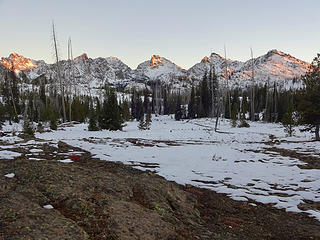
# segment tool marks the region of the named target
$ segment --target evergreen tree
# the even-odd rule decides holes
[[[151,119],[151,110],[149,110],[146,116],[145,124],[145,128],[149,130],[151,125],[152,120]]]
[[[231,115],[230,115],[233,122],[235,122],[235,126],[236,125],[238,117],[238,113],[240,106],[239,95],[239,91],[238,89],[234,89],[233,91],[231,103]]]
[[[214,115],[215,117],[217,113],[218,97],[218,87],[219,89],[217,74],[216,76],[214,67],[212,67],[210,73],[210,90],[211,108],[211,112],[212,118]]]
[[[53,130],[57,130],[57,119],[55,115],[53,113],[50,117],[50,129]]]
[[[139,120],[144,117],[143,104],[141,97],[138,94],[137,97],[135,101],[136,101],[136,106],[135,104],[136,110],[135,108],[136,119]]]
[[[129,121],[131,117],[130,113],[129,104],[127,100],[125,99],[122,104],[121,108],[122,112],[122,119],[125,121]]]
[[[2,125],[2,124],[5,120],[5,108],[1,102],[0,103],[0,130]]]
[[[136,100],[137,102],[137,96],[136,96],[137,94],[135,90],[136,89],[133,89],[131,97],[131,113],[132,119],[136,119],[137,117],[136,108],[137,108],[136,104],[137,106]]]
[[[237,106],[236,104],[232,104],[231,121],[232,121],[231,123],[232,127],[236,127],[237,125],[237,117],[238,113]]]
[[[47,120],[51,121],[50,122],[50,129],[53,130],[57,130],[58,115],[58,111],[57,110],[53,104],[52,104],[48,105],[48,106],[45,111],[46,113],[46,118],[48,118]]]
[[[35,131],[33,125],[33,124],[30,120],[27,113],[28,112],[27,109],[25,109],[24,120],[23,128],[23,132],[25,135],[34,136]]]
[[[246,127],[247,128],[251,126],[247,123],[247,121],[242,117],[241,116],[240,123],[238,126],[239,128],[243,128]]]
[[[145,126],[146,126],[144,119],[144,115],[143,117],[141,117],[139,121],[138,128],[140,130],[146,130]]]
[[[44,103],[42,104],[46,104],[46,99],[45,86],[45,82],[43,81],[41,81],[39,92],[40,91],[39,95],[40,93],[40,100]]]
[[[98,131],[99,129],[97,119],[97,115],[92,103],[90,105],[90,112],[89,121],[88,130],[91,131]]]
[[[229,101],[227,97],[225,100],[225,118],[230,119],[231,117],[231,113],[229,111],[230,107],[229,106]]]
[[[155,89],[153,89],[152,93],[151,108],[151,112],[154,113],[155,113],[155,106],[156,102],[155,95]]]
[[[207,74],[206,72],[201,83],[201,100],[203,111],[203,117],[208,117],[210,113],[211,103],[211,99],[208,84],[207,78]]]
[[[177,98],[177,102],[175,112],[175,120],[178,121],[182,119],[183,114],[181,106],[181,98],[180,93]]]
[[[188,106],[188,118],[191,119],[195,118],[195,111],[196,113],[195,108],[196,108],[195,101],[195,92],[193,84],[192,86],[190,100]]]
[[[71,107],[72,111],[72,120],[74,121],[83,122],[86,120],[88,109],[87,105],[89,104],[86,98],[84,101],[83,98],[81,99],[77,96],[73,99]]]
[[[277,89],[276,82],[274,82],[273,92],[272,96],[273,100],[272,99],[273,105],[272,112],[271,114],[272,118],[271,118],[273,122],[278,122],[278,93]]]
[[[169,109],[168,98],[168,94],[166,89],[163,89],[163,113],[164,115],[168,115],[169,113]]]
[[[110,89],[111,90],[107,90],[106,98],[107,98],[104,102],[102,111],[101,112],[101,116],[99,120],[99,125],[101,129],[107,129],[112,131],[121,130],[122,130],[123,124],[122,126],[123,121],[121,115],[120,107],[119,106],[117,101],[117,97],[114,90]]]
[[[302,90],[299,95],[299,100],[298,110],[301,116],[301,122],[309,126],[304,130],[314,130],[315,134],[315,140],[320,141],[319,131],[320,125],[320,66],[320,54],[318,54],[316,58],[312,62],[310,71],[303,77],[303,81],[305,85],[305,89]]]
[[[247,93],[245,90],[242,95],[241,113],[241,114],[240,118],[245,120],[246,119],[246,115],[248,112],[249,107],[248,104],[248,100]]]
[[[150,103],[149,98],[149,93],[148,89],[144,89],[144,100],[143,105],[144,113],[147,113]]]
[[[287,135],[291,137],[294,133],[294,127],[296,124],[296,122],[294,116],[294,105],[292,99],[290,102],[290,105],[287,111],[284,115],[282,119],[282,125],[284,126],[285,130],[284,130],[287,134]]]

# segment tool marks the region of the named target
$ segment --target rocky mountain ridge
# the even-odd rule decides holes
[[[221,84],[225,84],[227,79],[229,86],[234,87],[246,88],[252,84],[252,74],[257,85],[263,85],[267,83],[271,86],[275,83],[281,88],[298,88],[302,86],[300,77],[308,71],[310,64],[278,50],[271,50],[265,55],[243,62],[225,58],[213,52],[209,57],[205,57],[198,63],[189,69],[185,70],[169,60],[163,57],[157,55],[153,55],[150,60],[144,62],[138,65],[137,69],[132,69],[116,57],[98,58],[93,59],[88,57],[85,53],[77,57],[73,60],[63,60],[58,63],[61,70],[63,78],[76,84],[80,84],[86,88],[102,88],[107,82],[114,86],[126,89],[133,87],[140,88],[158,83],[168,86],[178,90],[189,88],[193,82],[196,83],[202,79],[206,72],[214,67],[216,73]],[[44,77],[49,80],[56,78],[56,64],[48,64],[41,60],[38,61],[26,58],[16,53],[12,53],[8,58],[1,58],[0,65],[14,72],[26,81],[32,81],[40,77]],[[227,68],[228,73],[227,78],[225,73]],[[1,72],[5,68],[0,68]]]

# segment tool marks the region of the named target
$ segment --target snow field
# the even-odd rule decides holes
[[[310,133],[296,132],[297,136],[292,138],[286,138],[282,127],[278,124],[256,123],[250,123],[251,127],[243,129],[231,128],[229,121],[221,121],[219,127],[220,133],[213,132],[214,120],[210,119],[201,119],[177,122],[169,116],[153,117],[151,130],[143,131],[137,129],[138,122],[128,122],[123,131],[108,131],[88,132],[86,123],[77,125],[53,132],[37,134],[39,138],[56,141],[61,140],[73,146],[83,148],[102,160],[113,161],[119,161],[143,170],[147,169],[156,171],[159,175],[182,184],[190,184],[211,189],[220,193],[225,193],[235,200],[244,201],[254,200],[266,204],[272,204],[278,208],[284,208],[288,211],[299,212],[306,212],[320,220],[320,212],[316,210],[302,210],[297,207],[306,200],[320,202],[320,169],[302,169],[298,166],[307,164],[295,158],[282,156],[267,149],[272,146],[266,144],[272,134],[279,142],[277,147],[287,149],[298,149],[302,152],[311,152],[315,156],[319,156],[319,143],[305,141],[311,139]]]

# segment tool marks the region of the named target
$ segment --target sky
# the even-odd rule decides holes
[[[154,54],[162,56],[172,61],[183,68],[188,69],[203,58],[213,52],[224,56],[224,46],[226,46],[227,57],[236,60],[245,61],[250,58],[250,46],[255,57],[265,54],[273,48],[290,54],[302,60],[310,62],[320,50],[320,33],[319,29],[320,17],[318,13],[320,6],[320,0],[228,0],[161,0],[157,1],[143,0],[57,0],[53,1],[39,0],[0,0],[0,57],[7,57],[11,52],[16,52],[24,56],[37,60],[44,60],[49,63],[54,62],[52,43],[52,20],[55,24],[61,58],[66,59],[68,55],[67,45],[69,36],[72,40],[73,55],[77,56],[86,52],[90,58],[116,56],[132,68],[136,68],[138,64],[151,58]]]

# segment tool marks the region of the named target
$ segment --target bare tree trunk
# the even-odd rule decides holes
[[[220,100],[218,103],[217,109],[217,113],[215,125],[215,128],[214,129],[216,133],[217,131],[218,124],[220,112]]]
[[[255,94],[254,90],[255,86],[254,79],[254,66],[253,53],[252,48],[250,48],[251,50],[252,67],[252,81],[251,98],[251,121],[254,121],[255,119],[255,108],[254,110],[255,105],[254,100]]]
[[[71,38],[69,38],[68,43],[68,53],[69,71],[69,121],[73,120],[72,119],[72,110],[71,108],[73,99],[72,98],[72,88],[74,81],[74,74],[72,61],[73,61],[72,45]]]
[[[320,141],[319,128],[320,130],[320,124],[318,124],[316,125],[315,134],[315,139],[316,141]]]
[[[215,132],[217,132],[217,129],[219,120],[221,103],[219,91],[217,91],[217,100],[218,98],[217,105],[217,113],[215,125],[215,129],[214,127]]]
[[[267,113],[268,109],[268,102],[269,98],[268,100],[269,96],[269,79],[267,84],[266,91],[266,97],[265,110],[264,121],[266,121],[267,123],[268,119]]]
[[[224,45],[225,61],[225,66],[226,64],[225,68],[226,66],[225,70],[226,86],[227,87],[226,92],[227,90],[226,95],[228,103],[229,117],[231,120],[231,108],[230,93],[228,81],[228,66],[227,61],[226,48]]]
[[[274,110],[274,122],[277,122],[278,120],[278,110],[277,95],[277,89],[275,84],[274,101],[274,107],[275,105]]]
[[[214,68],[214,66],[211,66],[210,68],[210,72],[212,72],[208,75],[211,76],[211,79],[209,79],[211,87],[211,116],[213,119],[214,115],[214,108],[215,102],[214,95],[213,76],[213,72],[212,68]]]
[[[54,23],[52,23],[53,40],[54,42],[55,55],[56,59],[57,75],[60,86],[62,102],[63,118],[63,122],[66,122],[66,113],[65,106],[64,91],[64,87],[62,83],[62,79],[60,69],[59,62],[59,58],[57,45],[57,41],[56,36]]]

